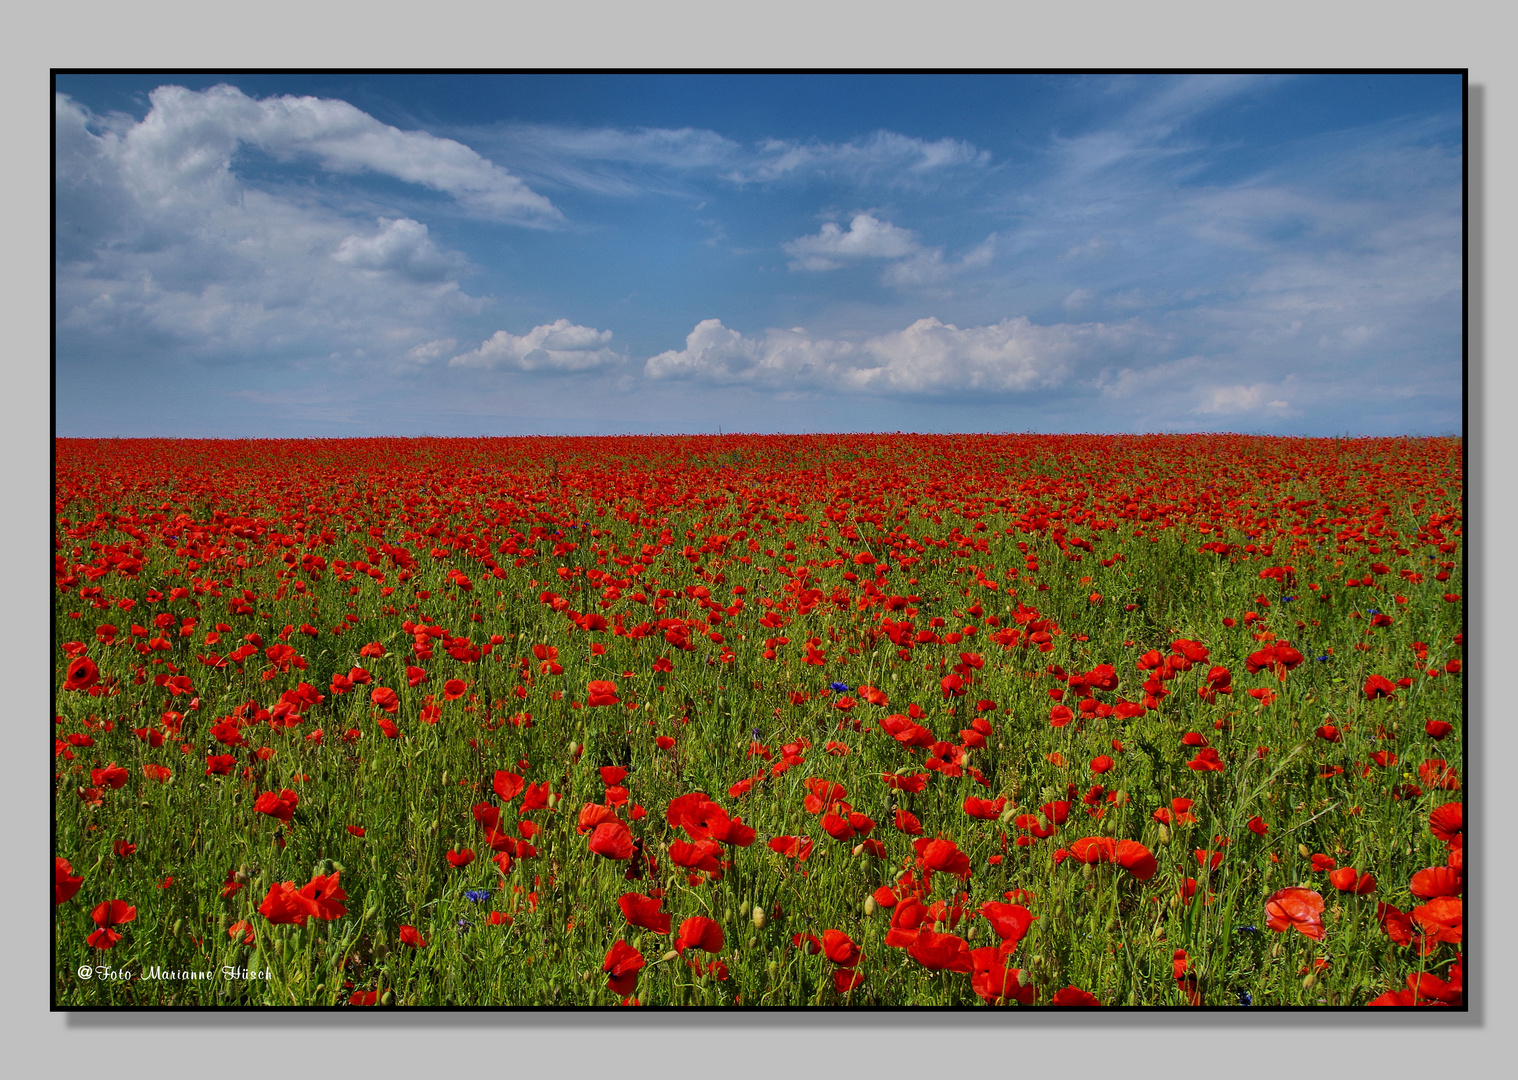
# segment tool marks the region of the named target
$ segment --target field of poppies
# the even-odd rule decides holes
[[[1459,439],[1280,439],[1238,436],[892,435],[238,441],[60,440],[55,443],[54,1005],[549,1006],[1463,1006],[1463,451]]]

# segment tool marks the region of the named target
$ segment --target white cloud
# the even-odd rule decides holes
[[[846,231],[833,222],[825,223],[818,234],[800,237],[783,245],[783,249],[794,258],[788,265],[793,270],[825,271],[841,268],[847,260],[875,258],[894,259],[913,255],[923,251],[915,233],[878,219],[866,212],[854,216]]]
[[[817,180],[904,189],[938,188],[949,182],[971,180],[991,168],[991,155],[966,142],[950,138],[929,141],[882,130],[864,138],[837,143],[771,139],[747,146],[711,130],[695,128],[582,128],[541,124],[514,124],[505,126],[462,129],[473,144],[489,147],[516,170],[537,180],[614,195],[631,195],[647,190],[676,192],[692,177],[718,178],[740,186],[807,182]]]
[[[813,337],[801,329],[767,331],[763,338],[748,338],[713,319],[703,321],[688,335],[684,349],[664,352],[647,360],[644,374],[653,379],[682,378],[783,390],[814,389],[889,394],[1024,393],[1057,387],[1068,380],[1079,360],[1135,342],[1142,334],[1136,327],[1095,324],[1037,326],[1025,318],[1008,319],[994,325],[963,328],[924,317],[904,329],[861,340]]]
[[[490,369],[508,368],[525,371],[576,372],[617,365],[625,358],[606,346],[613,333],[573,324],[562,318],[553,323],[538,326],[519,337],[501,329],[474,350],[455,356],[449,361],[450,366]]]
[[[374,271],[394,271],[422,280],[438,280],[461,271],[463,259],[455,254],[445,254],[429,239],[427,226],[408,218],[390,219],[381,217],[379,221],[379,231],[371,236],[349,235],[341,241],[332,257],[340,263],[353,268]]]
[[[55,97],[57,274],[57,320],[60,353],[146,358],[177,353],[197,357],[338,358],[336,367],[415,369],[421,356],[409,351],[439,337],[439,328],[480,312],[487,301],[464,294],[457,279],[469,266],[461,254],[441,247],[422,223],[404,215],[375,216],[367,203],[362,214],[349,213],[330,192],[315,198],[309,189],[250,183],[237,156],[241,145],[257,145],[274,154],[301,152],[344,169],[363,167],[453,191],[463,204],[504,208],[514,187],[481,158],[471,163],[462,145],[389,128],[344,104],[304,99],[255,101],[226,86],[199,94],[168,86],[154,92],[145,118],[97,117],[63,95]],[[406,157],[436,150],[445,161],[434,171]],[[539,197],[529,192],[520,212],[532,211]]]
[[[562,216],[550,201],[464,144],[418,131],[406,132],[382,123],[345,101],[289,96],[256,100],[225,84],[198,93],[176,86],[161,86],[150,93],[152,108],[146,118],[119,138],[123,173],[140,189],[169,193],[192,185],[216,183],[227,171],[238,145],[252,145],[283,161],[313,155],[326,171],[345,173],[375,172],[445,193],[469,211],[490,218],[528,223],[556,220]]]
[[[828,271],[840,269],[851,262],[870,259],[893,260],[881,274],[882,284],[899,288],[921,288],[939,284],[958,274],[987,266],[995,256],[995,233],[957,260],[945,260],[943,247],[928,248],[919,241],[915,232],[880,219],[869,213],[854,214],[846,230],[834,222],[826,222],[817,234],[806,235],[781,245],[792,258],[787,265],[793,271]]]
[[[1217,386],[1200,389],[1200,403],[1192,410],[1193,414],[1232,416],[1259,414],[1277,418],[1298,415],[1288,401],[1272,397],[1282,389],[1274,384],[1257,383],[1250,385]]]
[[[758,183],[817,176],[845,177],[857,182],[877,182],[895,186],[920,187],[938,183],[956,173],[988,167],[991,155],[963,141],[950,138],[928,141],[881,130],[864,139],[840,143],[772,139],[761,142],[755,153],[728,173],[726,178],[738,184]]]

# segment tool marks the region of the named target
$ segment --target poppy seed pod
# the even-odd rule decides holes
[[[868,895],[864,901],[863,906],[864,914],[868,917],[874,915],[877,909],[877,905],[873,895]]]
[[[752,922],[756,929],[763,930],[767,924],[767,917],[763,907],[756,905],[752,910]]]

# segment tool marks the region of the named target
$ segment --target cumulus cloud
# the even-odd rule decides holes
[[[461,143],[418,131],[406,132],[382,123],[345,101],[291,96],[255,100],[232,86],[220,85],[199,93],[177,86],[161,86],[150,93],[152,109],[144,120],[119,138],[123,173],[141,190],[168,193],[193,185],[214,183],[226,172],[239,145],[250,145],[286,162],[301,156],[315,157],[324,170],[342,173],[376,172],[447,194],[472,213],[503,220],[537,223],[562,217],[552,203],[511,174]]]
[[[457,275],[463,267],[463,258],[455,253],[443,253],[429,238],[427,226],[408,218],[392,219],[380,217],[378,231],[371,235],[349,235],[341,241],[332,257],[341,264],[358,269],[377,271],[393,271],[421,280],[439,280],[451,275]]]
[[[950,394],[968,392],[1009,395],[1050,389],[1064,384],[1082,359],[1133,344],[1143,333],[1134,326],[1093,324],[1038,326],[1020,317],[985,326],[961,328],[932,318],[919,319],[904,329],[861,340],[814,337],[801,328],[767,331],[763,338],[749,338],[713,319],[700,322],[687,337],[685,348],[661,353],[647,360],[643,373],[653,379],[683,378],[715,383],[748,385],[770,389],[819,389],[884,394]]]
[[[542,220],[557,213],[548,202],[459,143],[388,127],[342,102],[291,98],[256,101],[227,86],[196,93],[176,87],[160,87],[145,118],[96,116],[63,94],[55,98],[57,243],[57,324],[61,355],[326,358],[340,364],[414,369],[423,357],[410,351],[438,338],[439,326],[481,313],[485,300],[464,294],[458,279],[469,267],[465,257],[438,244],[426,225],[408,216],[350,212],[341,194],[250,179],[239,148],[253,145],[273,156],[302,155],[326,169],[374,171],[449,193],[466,209],[484,216],[523,215]]]
[[[919,253],[922,249],[915,233],[878,219],[866,212],[854,216],[846,231],[833,221],[825,223],[818,234],[801,237],[783,245],[783,249],[794,258],[788,265],[791,270],[825,271],[841,268],[849,260],[873,258],[896,259]]]
[[[624,357],[606,346],[613,333],[573,324],[562,318],[553,323],[537,326],[524,335],[515,335],[500,329],[476,349],[453,357],[449,366],[488,369],[506,368],[523,371],[576,372],[608,367],[622,363]]]
[[[787,265],[792,271],[831,271],[862,260],[892,260],[881,275],[881,283],[895,287],[906,288],[936,285],[959,273],[984,267],[990,263],[995,253],[995,233],[957,260],[945,260],[943,247],[928,248],[919,241],[915,232],[880,219],[869,213],[858,213],[852,218],[846,230],[834,222],[825,222],[819,232],[787,242],[782,247],[791,258]]]

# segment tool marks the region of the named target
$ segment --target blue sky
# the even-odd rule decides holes
[[[59,435],[285,436],[551,434],[725,431],[1244,431],[1277,434],[1441,434],[1461,431],[1461,82],[1458,76],[1144,75],[59,76],[56,80],[56,422]]]

